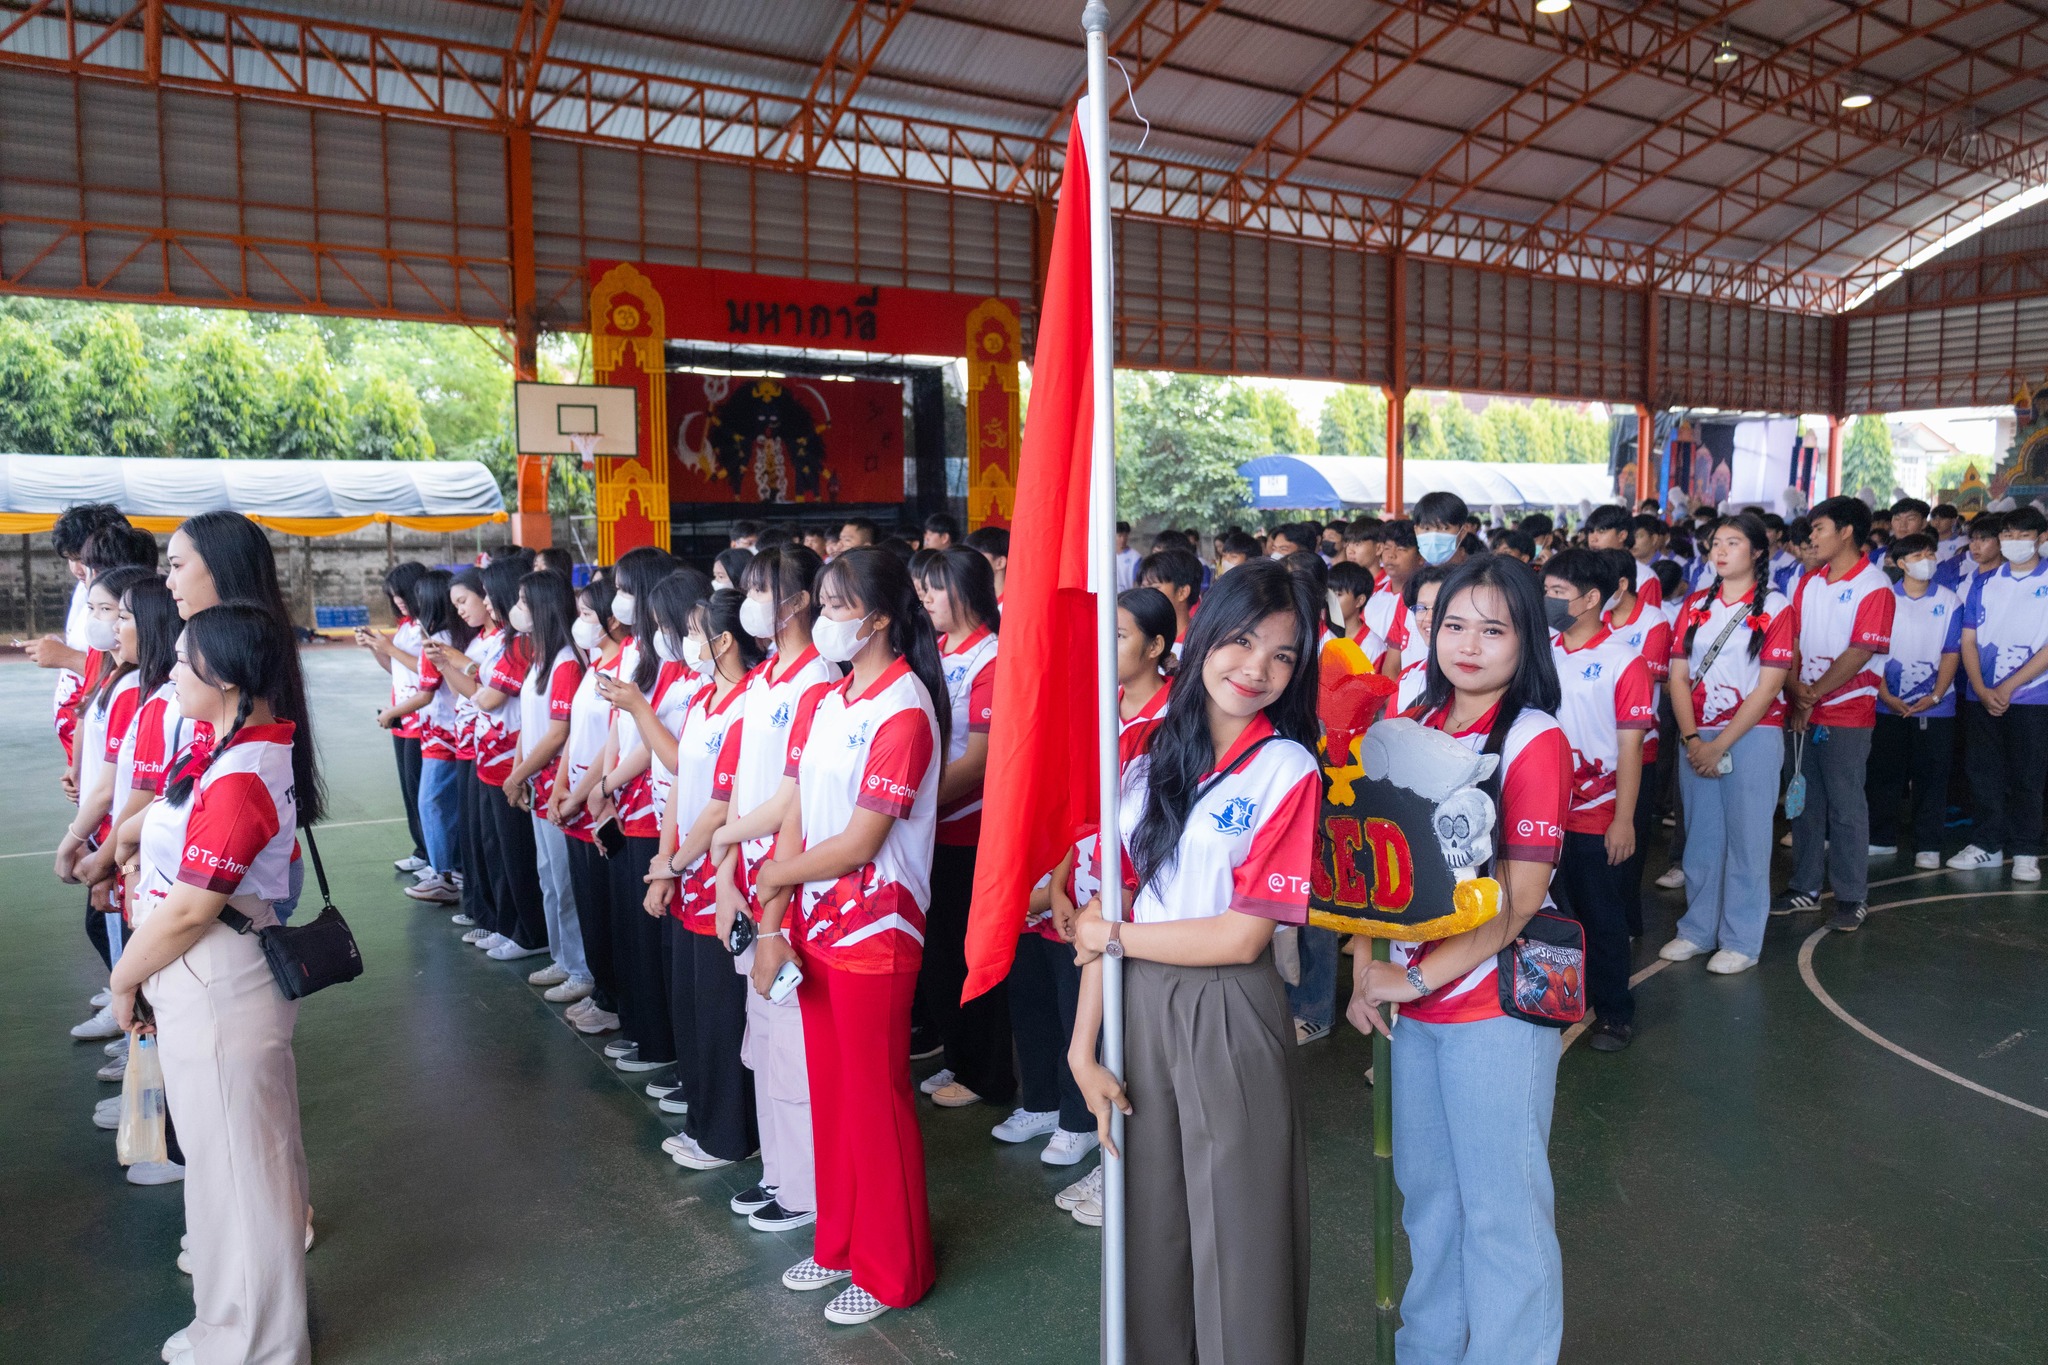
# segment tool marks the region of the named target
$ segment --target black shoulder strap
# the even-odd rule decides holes
[[[300,830],[305,839],[323,901],[322,914],[334,910],[328,881],[311,828]],[[251,932],[252,923],[245,914],[229,906],[223,906],[217,918],[237,933],[245,935]]]
[[[1253,742],[1226,767],[1212,774],[1199,785],[1190,806],[1190,810],[1226,777],[1245,767],[1261,748],[1282,737],[1277,734],[1268,734]]]

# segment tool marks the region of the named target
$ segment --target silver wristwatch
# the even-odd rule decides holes
[[[1425,983],[1418,963],[1410,962],[1407,966],[1405,972],[1406,981],[1417,991],[1418,996],[1428,995],[1429,989]]]

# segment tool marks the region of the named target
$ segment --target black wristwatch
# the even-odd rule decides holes
[[[1682,744],[1688,744],[1701,738],[1700,733],[1696,731],[1689,734],[1680,736]]]

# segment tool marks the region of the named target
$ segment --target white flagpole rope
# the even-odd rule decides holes
[[[1112,258],[1106,92],[1108,9],[1102,0],[1088,0],[1082,19],[1087,45],[1087,98],[1083,127],[1088,168],[1091,263],[1091,359],[1093,367],[1093,438],[1091,446],[1091,561],[1096,599],[1098,762],[1100,784],[1102,896],[1106,916],[1121,917],[1121,849],[1117,811],[1120,782],[1115,660],[1116,589]],[[1122,1365],[1126,1358],[1124,1166],[1121,1158],[1103,1154],[1102,1332],[1101,1357],[1105,1365]],[[1103,957],[1103,1064],[1122,1081],[1124,1073],[1124,1025],[1121,960]],[[1113,1113],[1110,1132],[1120,1151],[1124,1141],[1124,1118]]]

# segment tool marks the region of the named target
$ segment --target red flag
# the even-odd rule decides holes
[[[996,674],[981,836],[966,948],[968,969],[963,1002],[999,984],[1009,972],[1033,887],[1071,848],[1079,829],[1097,820],[1095,598],[1088,588],[1088,543],[1093,405],[1088,166],[1078,114],[1071,127],[1037,335],[1029,407],[1023,436]]]

